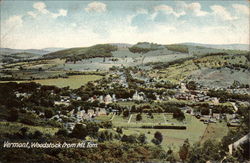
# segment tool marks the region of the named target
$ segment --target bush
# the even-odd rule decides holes
[[[67,137],[69,134],[67,130],[68,129],[61,128],[63,129],[59,129],[55,134],[55,135],[60,136]]]
[[[142,119],[142,118],[141,114],[137,114],[136,119],[136,121],[141,121]]]
[[[85,126],[81,124],[76,124],[71,134],[69,135],[72,137],[81,139],[85,139],[85,138],[87,135],[87,130]]]
[[[19,116],[18,110],[14,109],[12,109],[9,111],[9,115],[8,120],[13,122],[17,120]]]
[[[163,138],[162,134],[158,131],[156,133],[155,131],[154,138],[156,139],[161,143],[163,139]]]
[[[135,135],[131,135],[127,136],[128,135],[123,135],[123,137],[121,139],[122,142],[133,143],[137,143],[137,137]]]

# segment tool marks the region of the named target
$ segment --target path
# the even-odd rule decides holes
[[[164,114],[162,114],[165,122],[166,124],[167,122],[166,118]]]
[[[208,129],[209,125],[208,123],[206,127],[206,128],[202,136],[201,137],[199,142],[201,143],[204,142],[205,134],[207,134]]]
[[[129,119],[128,122],[129,124],[132,118],[132,114],[131,114]]]
[[[248,141],[250,141],[250,133],[248,133],[248,134],[244,136],[235,142],[231,144],[228,146],[229,150],[229,153],[232,154],[233,153],[233,149],[238,147],[240,145]]]
[[[113,113],[113,115],[111,119],[109,120],[112,121],[116,113]]]
[[[234,102],[230,102],[232,105],[236,113],[238,110],[238,108]]]

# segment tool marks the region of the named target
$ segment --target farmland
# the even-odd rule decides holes
[[[247,121],[249,102],[249,57],[246,51],[225,50],[174,44],[168,46],[144,42],[137,45],[126,45],[104,52],[108,45],[103,49],[101,44],[95,50],[95,46],[88,48],[72,48],[50,53],[37,58],[25,59],[16,58],[12,61],[5,60],[0,69],[0,112],[0,138],[26,140],[33,139],[38,140],[79,142],[88,141],[98,144],[98,148],[82,150],[71,149],[78,159],[89,158],[83,161],[99,160],[109,153],[113,157],[108,157],[107,162],[118,162],[117,157],[132,161],[157,161],[163,159],[167,161],[181,161],[180,150],[187,150],[189,157],[196,157],[197,150],[205,150],[216,147],[217,151],[228,151],[221,146],[227,146],[246,134],[246,126],[240,126]],[[72,158],[64,150],[54,157],[59,160]],[[5,151],[5,156],[10,155],[9,151]],[[232,131],[240,131],[231,136]],[[221,154],[222,159],[227,155]],[[44,154],[52,157],[49,153]]]
[[[141,134],[145,134],[149,143],[152,139],[156,131],[160,131],[163,135],[163,139],[162,146],[166,151],[169,147],[175,151],[179,151],[179,146],[182,145],[185,140],[188,139],[191,144],[199,142],[205,131],[207,126],[208,125],[204,124],[194,117],[188,114],[186,114],[186,119],[184,122],[180,122],[175,119],[173,119],[171,114],[157,113],[153,114],[154,118],[153,119],[149,118],[146,114],[142,114],[142,120],[140,121],[136,121],[135,116],[136,118],[136,114],[131,114],[132,116],[130,123],[129,122],[128,124],[129,118],[125,118],[121,116],[115,115],[112,121],[113,125],[116,127],[124,127],[123,134],[129,135],[134,134],[138,135]],[[165,129],[142,129],[141,126],[144,125],[160,125],[158,124],[165,125],[183,125],[187,126],[187,130]],[[96,118],[96,119],[105,121],[106,120],[110,120],[113,115],[108,115],[110,116],[101,116]],[[215,132],[218,132],[221,128],[225,131],[227,131],[227,127],[224,123],[222,124],[218,124],[220,125],[220,129]],[[223,132],[223,134],[226,134],[226,132]]]
[[[93,81],[101,79],[104,76],[96,75],[73,75],[66,78],[48,79],[33,80],[25,81],[26,80],[18,81],[11,81],[12,82],[24,83],[29,82],[35,82],[44,85],[54,85],[61,88],[64,87],[68,87],[68,86],[73,89],[75,89],[81,87],[83,85],[84,85],[90,81]],[[2,83],[11,82],[9,81],[0,81],[0,83]]]

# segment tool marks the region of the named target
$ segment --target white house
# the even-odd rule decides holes
[[[140,101],[144,100],[144,98],[142,94],[142,93],[137,94],[139,93],[136,91],[132,98],[132,99],[136,101]]]
[[[105,96],[104,101],[106,104],[112,103],[112,98],[109,94]]]

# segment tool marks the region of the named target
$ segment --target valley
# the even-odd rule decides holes
[[[25,140],[37,140],[58,141],[67,140],[72,142],[87,141],[99,143],[98,148],[85,150],[89,155],[84,157],[89,161],[94,157],[92,150],[98,153],[104,145],[104,152],[98,154],[98,157],[103,157],[106,152],[117,154],[112,150],[113,146],[123,147],[126,154],[118,154],[124,160],[128,159],[127,155],[131,149],[136,156],[131,156],[131,160],[139,158],[145,161],[159,160],[167,155],[175,160],[180,160],[182,147],[188,144],[190,152],[198,147],[203,149],[209,142],[211,146],[227,146],[236,139],[244,135],[249,127],[246,123],[249,114],[250,86],[250,52],[245,50],[218,49],[187,44],[181,44],[163,45],[145,42],[141,42],[134,45],[126,44],[101,44],[88,47],[64,49],[43,54],[31,54],[27,52],[1,53],[0,82],[0,137],[5,138]],[[234,131],[239,131],[230,141],[225,141]],[[78,149],[72,149],[80,155],[85,155]],[[63,155],[67,160],[71,157]],[[227,149],[221,148],[222,149],[227,153]],[[109,158],[114,160],[114,155]],[[68,150],[62,150],[60,154]],[[7,156],[9,151],[5,150]],[[38,157],[35,153],[33,157]],[[24,157],[29,156],[25,153]]]

